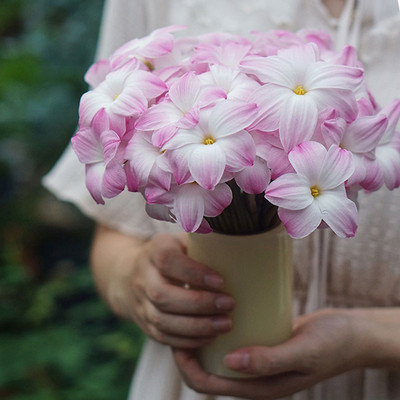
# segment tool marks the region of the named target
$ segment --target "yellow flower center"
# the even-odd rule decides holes
[[[310,187],[311,195],[315,198],[319,196],[321,191],[319,187],[317,185],[313,185],[315,186]]]
[[[295,94],[298,95],[305,95],[306,93],[305,88],[304,90],[303,86],[298,86],[294,91]]]
[[[113,99],[114,101],[118,98],[119,94],[115,94]]]
[[[210,136],[209,136],[205,138],[204,137],[203,144],[206,145],[211,145],[215,143],[215,139]]]
[[[142,60],[143,62],[148,68],[150,72],[154,70],[154,65],[149,61],[145,59]]]

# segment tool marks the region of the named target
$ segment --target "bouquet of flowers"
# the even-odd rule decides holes
[[[81,162],[86,165],[86,185],[95,201],[101,203],[125,190],[142,193],[147,203],[146,210],[151,217],[178,223],[185,231],[205,233],[212,231],[234,234],[247,234],[265,231],[282,222],[290,236],[297,238],[305,237],[318,228],[328,226],[340,237],[353,237],[357,227],[357,194],[359,190],[375,191],[385,184],[390,190],[400,185],[400,133],[395,129],[400,116],[400,100],[394,101],[382,109],[378,106],[365,83],[362,66],[353,47],[345,46],[340,53],[333,51],[331,39],[324,31],[302,30],[296,33],[284,31],[254,32],[251,39],[233,34],[215,33],[191,37],[174,37],[173,33],[184,28],[178,25],[157,30],[142,39],[135,39],[123,45],[109,59],[102,59],[90,67],[85,77],[92,89],[82,96],[79,111],[79,129],[72,139],[72,145]]]

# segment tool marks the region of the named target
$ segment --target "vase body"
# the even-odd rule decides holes
[[[273,230],[260,234],[241,236],[226,235],[217,233],[189,235],[188,252],[189,256],[199,262],[209,266],[223,276],[225,284],[224,290],[235,298],[236,305],[232,314],[233,326],[230,332],[218,336],[214,342],[199,350],[199,359],[205,370],[217,375],[231,377],[245,377],[245,375],[237,373],[225,367],[223,361],[225,355],[233,350],[243,347],[257,345],[272,346],[283,342],[290,337],[292,329],[292,303],[293,281],[292,254],[292,243],[283,226],[281,225]]]

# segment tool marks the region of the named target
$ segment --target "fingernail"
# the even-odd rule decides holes
[[[232,326],[232,320],[228,318],[224,317],[222,318],[218,317],[212,319],[212,325],[215,330],[218,331],[222,332],[230,330]]]
[[[218,310],[225,311],[232,311],[235,305],[234,299],[228,296],[218,296],[215,301],[216,307]]]
[[[243,369],[247,369],[249,365],[249,353],[232,353],[234,354],[230,354],[226,355],[224,360],[227,367],[234,369],[242,370]]]
[[[223,279],[220,277],[216,275],[206,275],[204,278],[204,280],[205,284],[211,288],[216,289],[222,289],[224,285]]]

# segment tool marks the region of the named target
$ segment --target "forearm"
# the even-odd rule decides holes
[[[360,309],[348,310],[353,319],[356,332],[357,340],[363,345],[365,358],[363,361],[364,366],[372,368],[400,369],[400,307],[395,307],[391,308],[378,308]]]
[[[90,262],[97,288],[100,294],[107,303],[113,308],[114,296],[113,286],[117,287],[124,279],[128,279],[132,272],[135,266],[134,261],[146,242],[145,240],[132,236],[126,235],[116,230],[102,225],[98,225],[95,232],[92,244]]]

